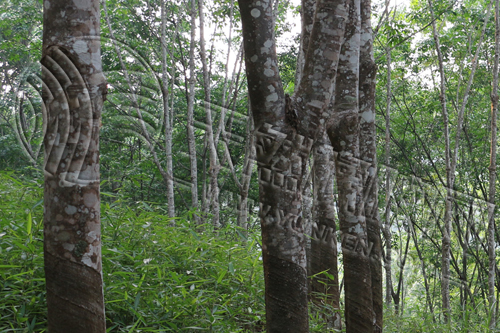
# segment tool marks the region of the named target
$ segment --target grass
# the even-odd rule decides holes
[[[259,246],[253,233],[244,241],[242,232],[231,225],[214,233],[209,226],[204,226],[205,232],[195,232],[188,217],[175,219],[176,226],[172,227],[161,208],[143,203],[131,205],[118,202],[102,204],[101,218],[103,229],[103,272],[108,332],[259,332],[263,330],[264,305],[263,296],[264,286]],[[42,185],[36,181],[20,181],[11,173],[0,173],[0,332],[43,332],[46,328],[45,289],[43,265]]]
[[[101,218],[103,233],[103,272],[107,327],[107,332],[264,332],[264,285],[259,241],[260,233],[257,229],[244,236],[241,229],[229,225],[215,232],[209,225],[203,226],[203,231],[194,231],[191,214],[175,219],[175,226],[168,220],[165,206],[143,202],[124,202],[115,197],[116,201],[103,203],[101,207]],[[0,332],[46,332],[45,284],[43,266],[43,190],[41,181],[33,178],[20,180],[13,172],[0,171]],[[457,308],[452,311],[461,317],[454,317],[450,325],[444,325],[418,307],[418,301],[407,300],[405,314],[401,316],[394,315],[394,310],[386,310],[384,316],[384,332],[426,333],[431,332],[488,332],[488,323],[480,314],[485,313],[484,304],[479,304],[474,308]],[[328,317],[332,309],[311,305],[310,332],[334,332],[327,328],[323,318]]]

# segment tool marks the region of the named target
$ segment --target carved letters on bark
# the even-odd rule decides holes
[[[356,181],[350,186],[356,186],[363,185],[363,199],[361,203],[365,202],[372,188],[375,184],[376,173],[376,166],[370,163],[364,161],[354,160],[340,156],[338,152],[334,152],[334,158],[337,163],[337,173],[344,174],[356,173],[357,163],[360,163],[361,169],[361,177],[355,177]],[[378,255],[372,251],[374,244],[359,236],[343,233],[341,236],[341,244],[343,251],[357,252],[363,256],[367,256],[375,260],[379,260]],[[335,229],[324,225],[318,226],[315,222],[312,227],[312,237],[313,241],[318,241],[328,245],[337,252],[337,245]],[[343,203],[345,208],[350,212],[354,213],[361,209],[360,202],[355,197]],[[377,207],[371,207],[371,212],[365,212],[366,220],[373,219],[372,214],[376,213]]]

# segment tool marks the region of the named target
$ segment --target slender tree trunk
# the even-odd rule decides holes
[[[44,139],[45,151],[44,229],[44,253],[48,314],[48,331],[53,332],[106,332],[105,323],[101,255],[100,204],[99,181],[99,131],[101,124],[101,111],[106,92],[106,83],[102,70],[100,54],[100,16],[99,1],[81,1],[77,4],[61,0],[44,1],[44,18],[42,60],[43,99],[47,112],[47,131]]]
[[[444,128],[445,148],[446,185],[447,191],[445,207],[444,224],[442,243],[442,265],[441,282],[442,304],[443,313],[445,321],[449,322],[450,308],[449,283],[450,273],[450,250],[451,212],[451,191],[450,187],[452,184],[451,178],[450,147],[450,139],[448,113],[446,103],[446,91],[444,67],[439,38],[438,35],[431,0],[428,0],[431,16],[434,40],[436,45],[436,51],[438,56],[438,60],[440,77],[440,99],[442,110]]]
[[[386,51],[387,63],[387,74],[386,97],[385,131],[385,163],[386,167],[385,182],[385,223],[384,227],[385,249],[385,262],[386,282],[385,299],[386,305],[390,305],[392,301],[393,288],[392,277],[392,245],[391,222],[391,198],[392,194],[391,183],[390,152],[390,114],[392,97],[391,86],[391,52],[389,47]]]
[[[217,157],[217,150],[214,141],[213,125],[211,107],[211,93],[209,71],[207,64],[205,45],[204,28],[204,0],[198,0],[200,23],[200,53],[203,70],[203,82],[205,98],[204,105],[206,117],[206,134],[208,149],[210,167],[209,165],[210,187],[211,193],[209,193],[210,201],[212,204],[213,224],[216,228],[220,227],[220,218],[219,195],[218,175],[220,170],[220,166]]]
[[[168,104],[169,100],[168,73],[167,52],[166,29],[167,14],[166,11],[166,0],[161,0],[161,36],[162,58],[162,91],[165,132],[165,148],[166,162],[167,166],[165,171],[166,175],[166,179],[168,210],[168,217],[175,217],[175,205],[174,186],[173,171],[172,148],[172,130],[171,111]]]
[[[467,223],[465,232],[464,236],[463,247],[462,261],[463,263],[462,267],[464,279],[463,284],[464,282],[464,289],[468,289],[468,282],[467,280],[468,276],[467,272],[468,262],[468,253],[470,238],[470,230],[469,223]],[[464,305],[467,305],[468,301],[467,294],[467,292],[464,297]],[[472,208],[472,204],[471,202],[471,206]]]
[[[396,292],[393,294],[395,306],[395,313],[400,316],[403,314],[404,296],[403,298],[404,278],[404,270],[408,253],[410,240],[410,236],[406,229],[405,232],[407,236],[406,244],[404,248],[404,253],[402,249],[403,245],[401,240],[403,235],[400,229],[399,237],[400,241],[399,256],[399,264],[398,262],[399,272],[398,281]]]
[[[323,295],[318,297],[314,293],[319,293],[326,294],[326,303],[334,309],[331,318],[327,318],[331,325],[337,329],[341,329],[339,280],[338,282],[337,243],[333,190],[333,186],[335,174],[334,169],[334,153],[325,132],[324,137],[316,142],[313,148],[313,200],[312,217],[313,217],[311,238],[310,265],[310,274],[314,276],[311,282],[312,299],[319,303],[324,301]],[[334,278],[332,279],[325,274],[315,275],[325,271]]]
[[[255,143],[254,127],[253,118],[251,112],[251,108],[249,105],[249,114],[248,118],[246,136],[247,138],[245,150],[245,155],[243,163],[243,171],[241,177],[241,186],[239,186],[240,193],[240,199],[238,209],[238,213],[237,222],[238,226],[248,229],[248,195],[250,187],[250,183],[255,159],[256,158]]]
[[[445,148],[446,183],[447,191],[444,218],[444,224],[442,242],[442,266],[441,285],[442,303],[444,318],[445,322],[449,322],[451,309],[450,304],[450,295],[449,291],[450,285],[450,273],[451,230],[452,214],[453,192],[459,145],[462,128],[464,113],[477,66],[480,51],[491,9],[492,1],[489,2],[485,19],[474,57],[472,61],[471,70],[468,82],[464,92],[462,103],[458,114],[457,127],[455,135],[455,142],[453,154],[451,154],[450,135],[446,102],[446,93],[444,63],[435,21],[435,17],[433,9],[432,0],[428,0],[432,23],[433,33],[438,58],[440,77],[440,97],[442,108],[444,126]]]
[[[500,22],[499,1],[495,0],[495,55],[493,69],[493,77],[491,97],[491,146],[489,173],[489,194],[488,217],[488,252],[489,262],[488,285],[488,295],[491,319],[489,327],[492,332],[496,328],[496,319],[495,280],[496,274],[495,234],[496,182],[497,126],[498,103],[499,99],[498,92],[498,71],[500,51]]]
[[[315,293],[327,294],[327,303],[335,309],[331,317],[327,319],[334,328],[341,329],[340,302],[340,295],[338,275],[337,242],[333,192],[334,176],[334,153],[326,133],[313,146],[313,162],[312,173],[313,193],[312,222],[310,248],[308,255],[309,269],[309,274],[315,276],[311,282],[312,299],[320,303],[320,298],[316,297]],[[301,44],[299,59],[297,64],[296,81],[297,87],[302,77],[304,65],[314,21],[314,14],[316,7],[316,0],[303,0],[301,10],[302,21]],[[327,270],[329,275],[333,276],[333,280],[325,275],[315,275]]]
[[[338,154],[336,162],[336,176],[339,195],[339,222],[341,234],[344,263],[345,298],[345,315],[347,332],[373,332],[374,319],[372,289],[369,257],[372,244],[368,243],[366,222],[364,212],[363,190],[359,140],[359,66],[360,44],[360,0],[351,0],[349,8],[349,18],[346,25],[345,40],[342,49],[338,67],[335,95],[333,125],[327,130],[333,147]]]
[[[429,310],[432,315],[433,321],[435,321],[434,313],[433,309],[433,305],[430,294],[430,289],[427,275],[426,270],[426,265],[424,259],[422,255],[414,226],[414,222],[412,218],[410,225],[411,236],[412,236],[417,254],[419,258],[421,265],[422,273],[424,280],[424,284],[426,292],[426,300]]]
[[[305,62],[305,58],[309,47],[310,37],[313,27],[315,10],[316,10],[316,0],[301,0],[301,35],[299,55],[297,61],[295,79],[295,86],[298,87],[300,83],[303,73]]]
[[[366,164],[363,168],[363,191],[364,211],[366,220],[368,245],[372,247],[369,254],[373,305],[373,310],[375,314],[374,333],[382,332],[383,325],[382,264],[381,266],[382,250],[380,219],[378,208],[378,173],[376,141],[375,111],[376,67],[373,52],[373,33],[371,23],[371,0],[363,0],[361,4],[360,66],[359,99],[360,145],[360,158]]]
[[[229,30],[227,51],[225,68],[224,77],[224,81],[222,90],[221,111],[219,125],[216,132],[214,140],[215,142],[215,146],[217,146],[221,135],[223,136],[223,140],[225,139],[226,131],[226,117],[225,119],[227,109],[226,104],[227,88],[229,67],[229,63],[231,51],[232,43],[232,34],[234,10],[234,0],[230,0]]]
[[[188,95],[187,118],[187,131],[188,147],[190,163],[191,187],[191,209],[197,210],[198,206],[198,186],[197,163],[196,142],[194,132],[194,113],[195,91],[196,76],[195,69],[195,58],[194,60],[196,29],[196,0],[191,0],[191,33],[189,59],[189,86]],[[195,219],[197,223],[201,223],[201,219],[195,214]]]

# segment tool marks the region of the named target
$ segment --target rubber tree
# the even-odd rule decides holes
[[[335,202],[333,194],[333,184],[335,179],[334,152],[327,136],[325,134],[324,137],[316,142],[313,147],[313,165],[312,169],[313,189],[312,226],[311,249],[308,259],[310,263],[310,273],[313,277],[311,281],[312,300],[318,303],[326,303],[335,309],[331,314],[331,318],[327,318],[331,325],[336,329],[341,329],[340,306],[340,295],[338,273],[337,240],[335,214]],[[320,274],[327,271],[328,275]]]
[[[46,133],[44,139],[45,154],[44,223],[44,252],[48,315],[48,332],[106,332],[105,324],[101,254],[99,171],[99,131],[101,124],[101,111],[106,92],[106,82],[102,72],[100,48],[100,9],[98,0],[67,1],[63,0],[44,0],[42,65],[43,99],[46,111]]]
[[[345,41],[342,47],[335,90],[335,100],[333,104],[334,114],[332,120],[333,125],[328,128],[328,134],[334,150],[338,154],[335,163],[339,207],[338,211],[344,267],[345,295],[345,316],[347,332],[373,332],[375,320],[373,309],[373,302],[370,261],[371,252],[375,244],[369,242],[365,215],[364,194],[364,175],[368,163],[362,163],[360,153],[359,86],[361,30],[360,0],[351,0],[349,8],[349,19],[345,30]],[[366,115],[369,118],[373,117],[371,113]]]
[[[368,254],[370,265],[373,309],[375,316],[374,332],[382,332],[383,322],[382,269],[381,261],[382,249],[380,217],[378,209],[378,183],[376,137],[375,114],[376,66],[373,51],[373,34],[371,22],[371,0],[363,0],[360,5],[360,17],[361,21],[360,40],[359,81],[359,122],[360,158],[364,164],[363,169],[363,195],[364,211],[367,228],[367,240],[371,249]]]
[[[346,240],[344,252],[345,268],[346,279],[347,311],[352,314],[346,318],[348,332],[368,332],[373,330],[374,320],[366,225],[364,217],[363,189],[359,148],[358,91],[360,35],[361,24],[359,0],[347,2],[340,0],[317,0],[314,17],[300,82],[293,96],[285,96],[279,74],[275,47],[272,2],[259,0],[239,0],[242,21],[246,68],[249,92],[256,129],[256,140],[260,198],[260,215],[262,230],[262,245],[266,290],[266,315],[268,332],[308,332],[305,243],[303,231],[301,190],[303,186],[302,182],[312,145],[329,125],[333,128],[328,131],[332,145],[339,154],[336,167],[339,186],[344,192],[339,197],[342,214],[340,220],[344,222],[343,231]],[[337,93],[334,108],[329,107],[332,99],[332,91]],[[337,77],[337,68],[340,59],[344,72]],[[335,89],[335,79],[343,85]],[[348,35],[344,44],[344,32]],[[345,49],[340,54],[342,43]]]

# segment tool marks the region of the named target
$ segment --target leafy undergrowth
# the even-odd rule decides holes
[[[103,228],[103,272],[108,332],[259,332],[263,330],[264,307],[263,292],[264,286],[259,247],[256,238],[251,233],[246,240],[241,231],[229,226],[215,233],[206,225],[203,232],[195,232],[188,218],[177,218],[173,227],[160,208],[143,203],[133,205],[117,202],[102,205],[101,217]],[[0,179],[0,332],[42,332],[46,330],[46,312],[43,264],[42,185],[36,181],[19,181],[10,173],[2,172]]]
[[[175,219],[175,227],[171,224],[162,206],[140,202],[132,204],[118,201],[103,203],[101,217],[103,228],[103,272],[108,332],[264,332],[264,285],[258,231],[251,232],[246,238],[238,228],[229,225],[215,232],[206,224],[203,231],[195,231],[190,216]],[[20,180],[12,173],[0,172],[0,332],[46,332],[45,285],[43,267],[43,206],[42,202],[43,190],[41,181],[36,179]],[[464,315],[449,326],[437,323],[417,308],[404,310],[413,315],[395,316],[393,310],[385,311],[384,332],[487,332],[488,322],[475,314],[484,312],[476,308],[453,311]],[[314,305],[311,309],[310,332],[334,332],[324,323],[333,309]]]
[[[471,332],[480,333],[488,333],[497,332],[497,330],[493,331],[489,330],[489,319],[484,315],[487,311],[484,303],[474,305],[470,304],[464,307],[451,309],[453,314],[461,314],[460,318],[454,317],[448,325],[441,322],[443,317],[438,308],[434,310],[434,315],[414,304],[409,306],[404,315],[396,315],[393,308],[384,310],[384,332],[426,333],[443,333],[454,332],[467,333]]]

